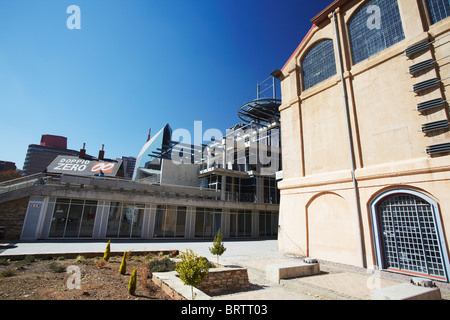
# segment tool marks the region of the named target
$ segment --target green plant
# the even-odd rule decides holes
[[[123,275],[126,273],[126,266],[127,252],[125,251],[123,255],[122,261],[119,269],[119,273]]]
[[[204,259],[200,258],[189,248],[185,253],[181,255],[181,262],[176,264],[176,270],[179,275],[181,281],[186,285],[191,286],[191,291],[193,301],[195,298],[193,290],[193,287],[197,286],[201,283],[208,273],[209,269]]]
[[[15,275],[15,274],[14,270],[8,269],[3,271],[0,274],[1,277],[11,277]]]
[[[137,273],[136,268],[133,268],[133,271],[129,281],[128,290],[128,292],[132,295],[134,295],[136,290],[136,281]]]
[[[103,258],[106,262],[108,262],[110,257],[110,240],[109,240],[106,247]]]
[[[36,261],[35,257],[31,255],[27,255],[26,257],[25,255],[24,262],[27,263],[32,263]]]
[[[76,258],[76,263],[86,263],[85,257],[81,255],[78,255]]]
[[[149,267],[149,271],[150,273],[157,272],[165,272],[174,271],[176,268],[176,263],[168,258],[164,258],[162,259],[154,259],[150,261],[148,265]]]
[[[61,264],[56,262],[51,262],[49,266],[50,270],[55,273],[62,273],[66,271],[66,267],[65,266]]]
[[[217,263],[219,263],[219,256],[221,256],[226,250],[223,243],[223,236],[221,233],[220,229],[219,229],[216,236],[214,238],[213,243],[213,247],[210,247],[209,250],[211,253],[212,254],[217,256]]]

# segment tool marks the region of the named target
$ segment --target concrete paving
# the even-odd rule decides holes
[[[290,279],[282,279],[279,284],[266,279],[266,265],[301,261],[304,258],[283,252],[277,250],[277,240],[240,240],[233,241],[229,240],[225,242],[226,251],[220,258],[219,263],[226,266],[241,266],[247,268],[251,287],[248,291],[213,297],[214,300],[370,300],[370,290],[383,288],[409,282],[410,278],[386,273],[381,276],[373,275],[365,270],[351,267],[331,265],[324,262],[320,263],[320,274],[312,276]],[[0,258],[12,255],[50,254],[75,253],[79,254],[96,252],[103,254],[107,241],[37,241],[39,242],[0,243]],[[216,261],[216,257],[211,254],[208,248],[212,246],[212,241],[129,241],[111,240],[111,251],[115,252],[132,251],[184,250],[191,249],[196,253],[207,258],[212,261]],[[441,284],[442,299],[450,299],[450,286],[446,284]]]

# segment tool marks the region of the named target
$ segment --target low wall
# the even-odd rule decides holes
[[[201,284],[197,288],[202,291],[209,295],[218,295],[238,291],[247,289],[250,287],[250,283],[248,277],[247,269],[243,268],[212,268],[207,275]]]

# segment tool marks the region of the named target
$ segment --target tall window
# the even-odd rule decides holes
[[[317,43],[306,53],[301,62],[303,85],[303,90],[306,90],[323,81],[331,77],[337,73],[334,53],[333,42],[330,38]]]
[[[398,6],[397,0],[372,0],[366,2],[353,16],[348,24],[348,29],[352,53],[353,63],[356,64],[384,50],[401,41],[405,38],[401,19]]]
[[[448,0],[426,0],[426,4],[427,8],[431,21],[432,25],[444,19],[445,18],[450,16],[450,1]]]

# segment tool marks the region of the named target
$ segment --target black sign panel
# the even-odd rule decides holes
[[[110,162],[98,160],[89,160],[81,159],[77,157],[69,156],[65,156],[59,155],[47,168],[47,172],[52,173],[60,173],[77,175],[88,176],[99,176],[102,172],[104,176],[116,176],[119,169],[122,163],[122,160],[118,160],[113,162]]]

